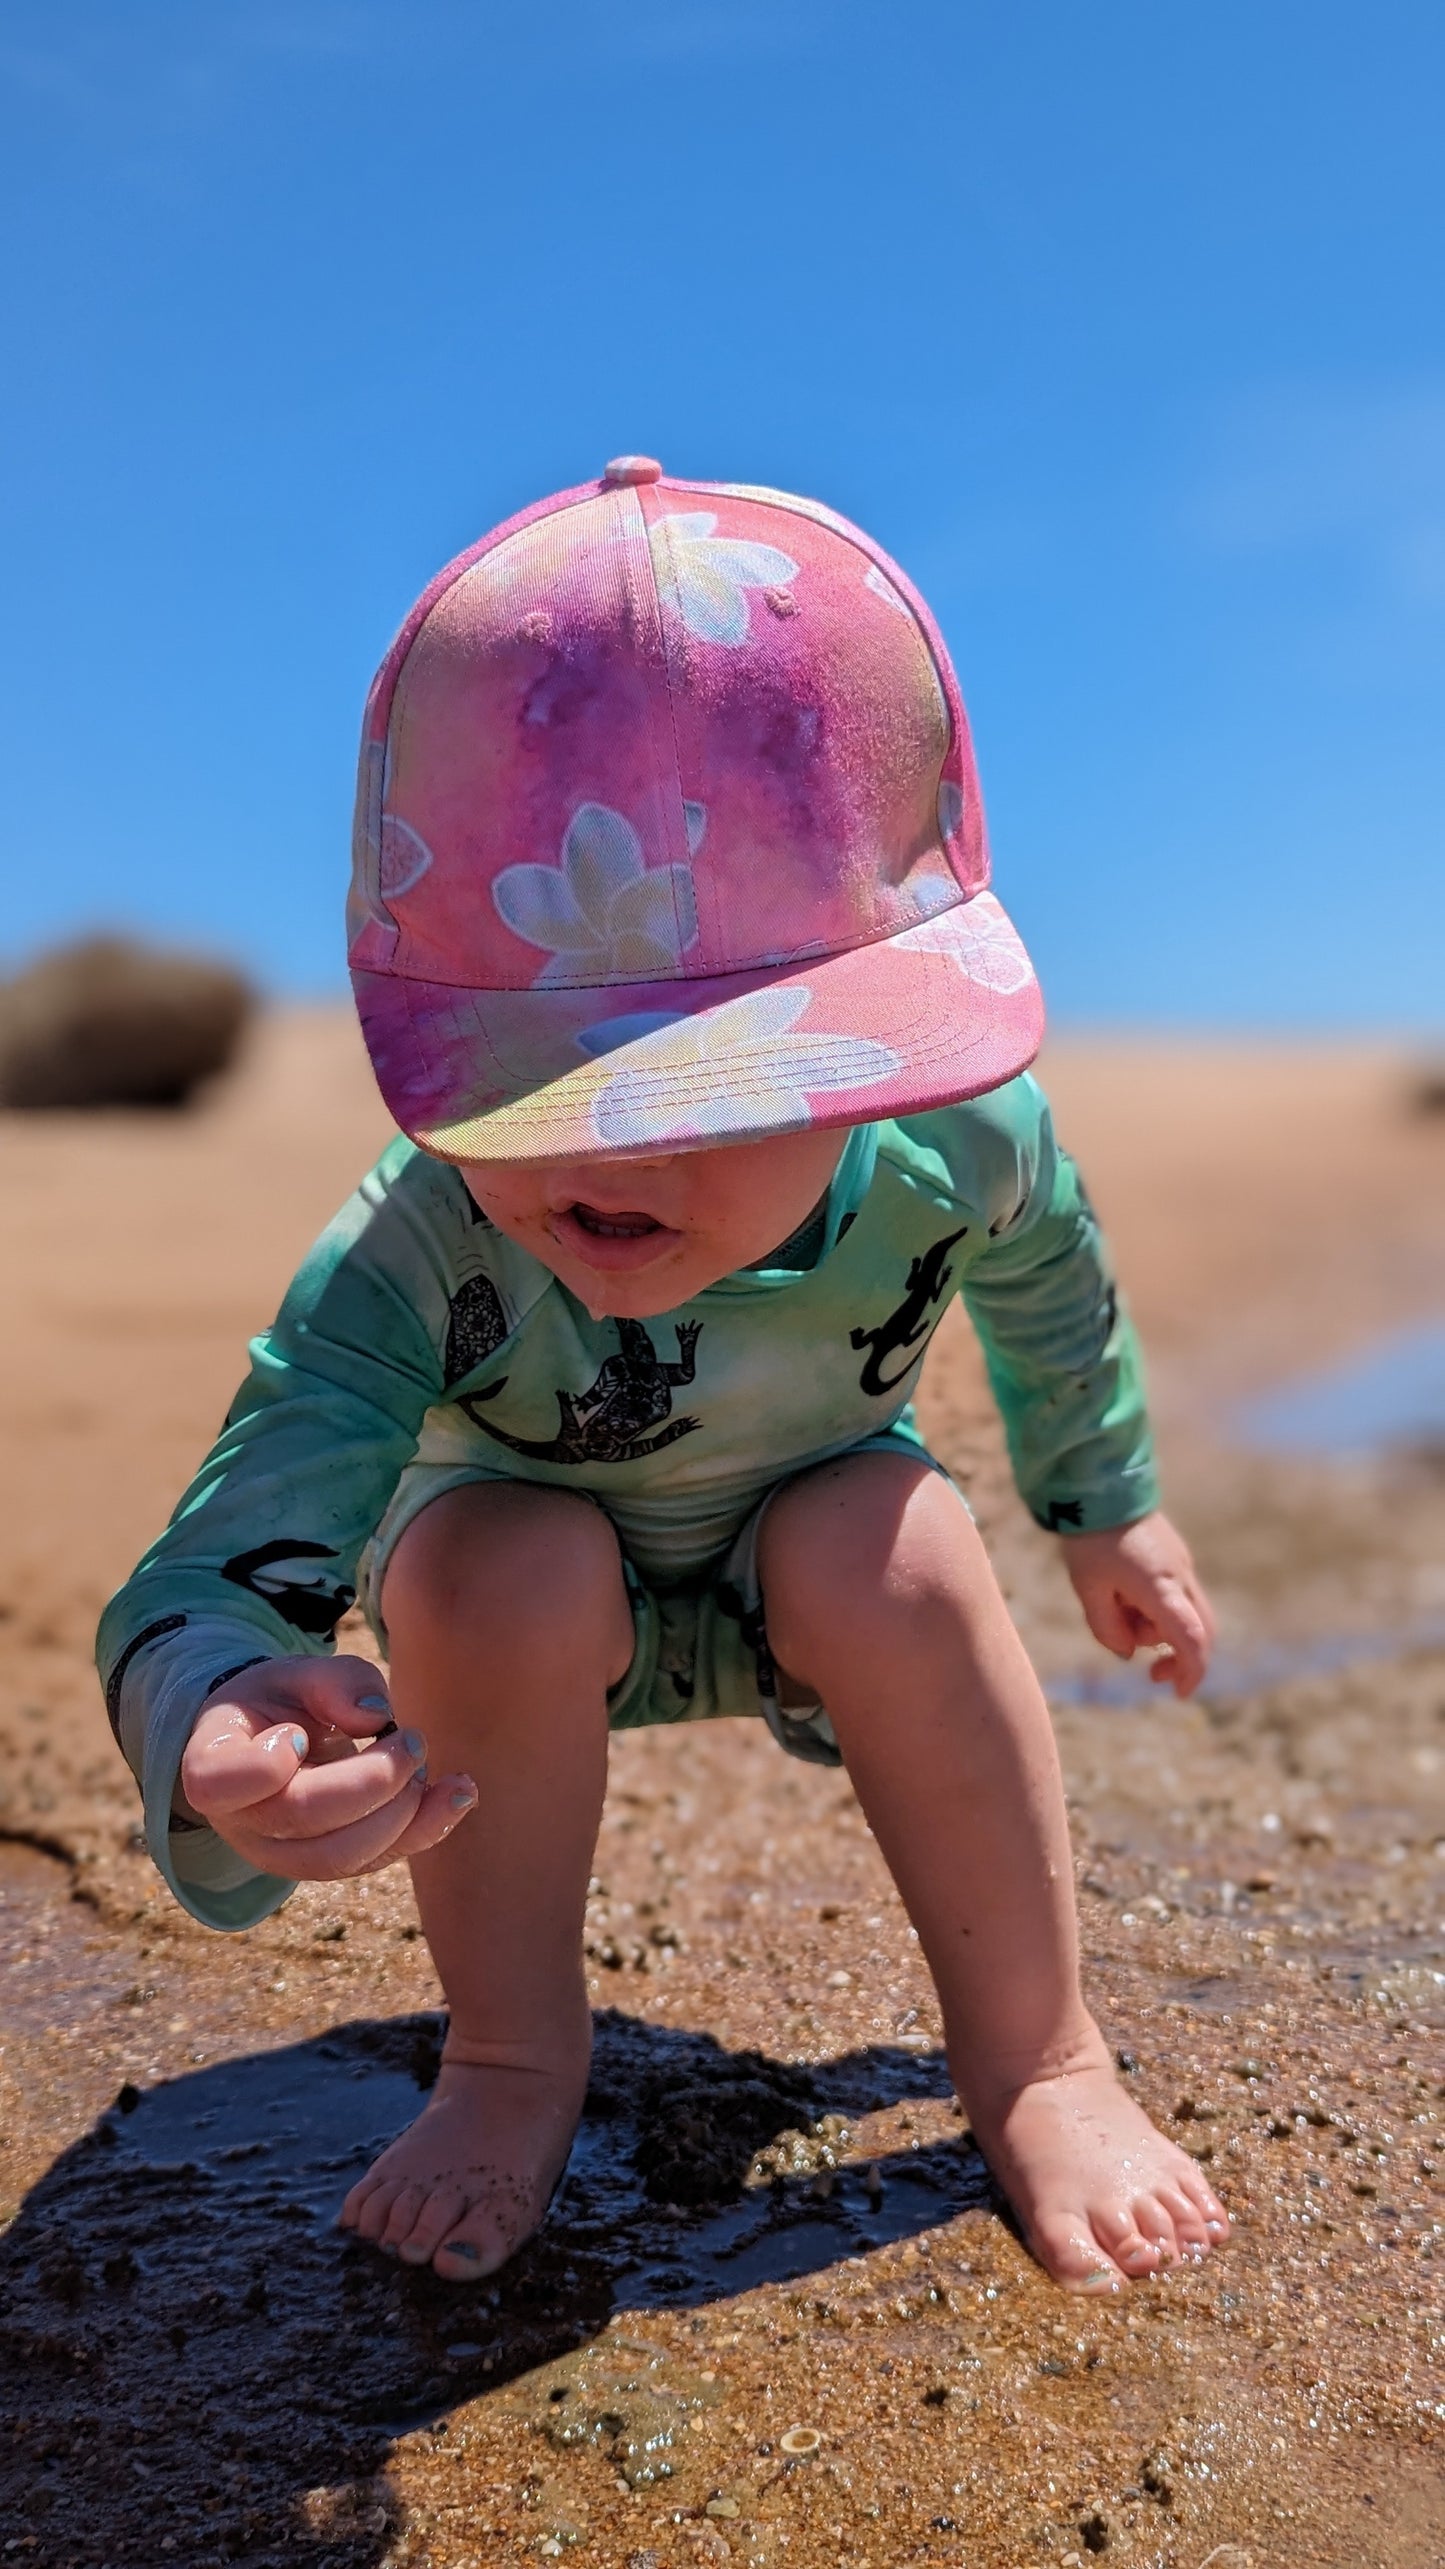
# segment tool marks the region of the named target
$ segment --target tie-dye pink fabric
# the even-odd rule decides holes
[[[667,480],[642,459],[626,459],[603,481],[543,502],[488,537],[440,574],[409,617],[372,687],[363,742],[349,929],[356,999],[381,1088],[401,1127],[449,1157],[584,1156],[872,1119],[982,1092],[1027,1065],[1042,1033],[1038,988],[1020,942],[989,892],[985,829],[966,722],[946,653],[923,603],[879,548],[825,507],[780,493]]]

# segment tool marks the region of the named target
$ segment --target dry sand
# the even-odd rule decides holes
[[[1430,1455],[1349,1469],[1258,1461],[1223,1432],[1238,1395],[1445,1302],[1445,1118],[1412,1115],[1402,1064],[1384,1052],[1060,1045],[1045,1074],[1110,1228],[1151,1350],[1172,1496],[1218,1591],[1231,1666],[1198,1707],[1078,1702],[1080,1676],[1111,1671],[1082,1633],[1055,1558],[1010,1495],[967,1328],[947,1322],[924,1387],[930,1433],[972,1489],[1027,1637],[1053,1686],[1075,1830],[1090,1993],[1151,2111],[1208,2162],[1240,2225],[1227,2254],[1105,2310],[1059,2297],[1018,2247],[951,2105],[927,1977],[844,1781],[788,1763],[749,1725],[619,1742],[591,1912],[600,2062],[582,2142],[543,2238],[493,2287],[451,2292],[340,2242],[326,2225],[365,2144],[405,2119],[436,2058],[436,1989],[401,1879],[306,1892],[248,1938],[213,1938],[174,1910],[135,1843],[135,1796],[109,1744],[88,1659],[96,1611],[165,1514],[227,1405],[247,1335],[387,1129],[347,1022],[324,1014],[272,1022],[233,1085],[190,1116],[1,1121],[4,1483],[0,2002],[4,2272],[0,2554],[43,2564],[505,2564],[566,2555],[612,2568],[1027,2568],[1105,2556],[1143,2569],[1430,2569],[1445,2556],[1441,2363],[1445,1734],[1445,1588],[1445,1475]],[[1313,1675],[1272,1672],[1260,1653],[1330,1635],[1375,1646]]]

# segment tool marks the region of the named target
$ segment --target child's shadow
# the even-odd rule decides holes
[[[379,2561],[393,2531],[386,2503],[368,2483],[394,2433],[527,2373],[595,2337],[613,2310],[693,2306],[812,2273],[991,2200],[983,2164],[959,2137],[834,2170],[839,2118],[950,2091],[941,2058],[879,2045],[806,2070],[608,2011],[599,2018],[596,2063],[583,2129],[542,2234],[494,2281],[468,2290],[394,2264],[334,2232],[334,2211],[369,2155],[408,2120],[435,2073],[441,2023],[434,2016],[352,2023],[312,2041],[215,2064],[138,2096],[131,2090],[35,2186],[0,2245],[0,2409],[17,2429],[0,2481],[7,2530],[39,2537],[27,2557],[154,2565],[164,2549],[191,2568],[288,2558],[299,2533],[352,2569]]]

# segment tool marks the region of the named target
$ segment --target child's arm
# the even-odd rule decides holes
[[[1127,1658],[1143,1645],[1161,1647],[1154,1674],[1182,1695],[1192,1692],[1205,1674],[1214,1620],[1184,1541],[1161,1511],[1139,1340],[1115,1286],[1109,1253],[1074,1164],[1056,1143],[1046,1099],[1032,1079],[1022,1079],[971,1111],[992,1141],[991,1238],[964,1276],[963,1296],[981,1343],[1006,1432],[1016,1484],[1038,1524],[1062,1537],[1065,1561],[1091,1630],[1104,1646]]]
[[[218,1928],[247,1926],[285,1899],[293,1877],[284,1865],[274,1872],[223,1841],[177,1791],[181,1764],[202,1706],[220,1693],[233,1706],[284,1670],[303,1693],[332,1653],[336,1624],[353,1599],[358,1556],[383,1513],[430,1404],[441,1396],[448,1290],[444,1192],[458,1183],[404,1145],[394,1145],[308,1256],[272,1328],[253,1344],[251,1369],[220,1435],[163,1534],[104,1613],[97,1654],[114,1731],[143,1791],[148,1845],[174,1893],[193,1914]],[[350,1752],[330,1715],[309,1725],[312,1757]],[[277,1704],[271,1727],[299,1708]],[[388,1719],[384,1701],[370,1728]]]

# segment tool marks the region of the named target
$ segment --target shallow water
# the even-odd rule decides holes
[[[1301,1375],[1242,1406],[1234,1415],[1233,1427],[1243,1442],[1264,1450],[1287,1454],[1343,1458],[1445,1443],[1445,1322],[1431,1322],[1391,1333],[1351,1357]]]
[[[1347,1668],[1402,1660],[1414,1652],[1436,1649],[1445,1644],[1445,1615],[1431,1614],[1381,1630],[1322,1633],[1305,1640],[1258,1644],[1245,1652],[1222,1647],[1213,1657],[1203,1695],[1206,1702],[1260,1694],[1297,1678],[1329,1675]],[[1121,1709],[1158,1704],[1159,1692],[1143,1662],[1116,1668],[1096,1667],[1076,1673],[1051,1676],[1044,1682],[1047,1696],[1058,1706]]]

